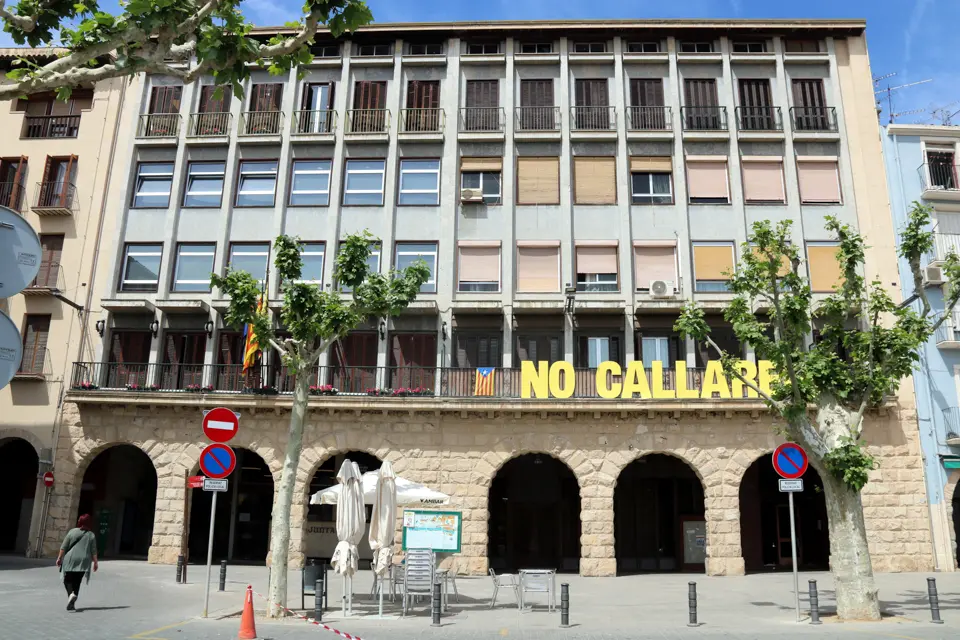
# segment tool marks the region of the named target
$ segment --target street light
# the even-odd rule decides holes
[[[575,310],[575,298],[577,289],[569,283],[566,284],[565,291],[566,299],[564,309],[565,314],[569,315],[573,315]]]

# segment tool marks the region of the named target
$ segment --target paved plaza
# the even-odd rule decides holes
[[[558,582],[570,583],[572,628],[561,630],[559,612],[547,613],[543,594],[530,595],[535,610],[518,612],[511,593],[502,591],[496,609],[490,611],[491,579],[471,576],[458,579],[460,602],[453,601],[440,629],[431,627],[427,602],[418,603],[407,618],[375,619],[376,605],[369,595],[372,574],[363,570],[355,579],[355,609],[359,615],[345,620],[339,614],[340,580],[331,580],[330,608],[324,620],[332,626],[366,640],[513,638],[533,639],[610,640],[633,638],[871,638],[931,639],[960,637],[960,573],[937,574],[944,625],[931,625],[926,593],[926,574],[882,574],[878,576],[884,611],[891,616],[880,623],[835,623],[828,616],[819,628],[806,623],[806,596],[802,600],[804,623],[795,623],[791,574],[771,574],[742,577],[712,577],[678,574],[604,578],[561,576]],[[0,640],[211,640],[236,638],[244,589],[247,583],[265,594],[268,571],[263,567],[230,567],[226,592],[211,591],[210,619],[201,620],[204,567],[190,566],[188,585],[176,585],[173,567],[129,561],[105,561],[89,584],[83,586],[76,614],[64,611],[65,595],[53,562],[0,557]],[[332,633],[295,619],[270,624],[263,618],[264,600],[256,600],[259,637],[280,640],[337,638]],[[832,580],[826,573],[801,574],[803,587],[809,578],[818,579],[823,610],[827,613],[833,608]],[[687,581],[697,580],[700,627],[687,628]],[[291,572],[290,603],[299,607],[299,572]],[[386,607],[394,617],[399,611],[399,603]]]

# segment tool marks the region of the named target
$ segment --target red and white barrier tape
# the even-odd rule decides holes
[[[286,612],[309,623],[320,627],[326,630],[330,631],[347,640],[362,640],[360,637],[346,633],[322,623],[312,618],[307,617],[294,611],[280,605],[277,605]],[[269,599],[254,590],[253,593],[270,605]]]

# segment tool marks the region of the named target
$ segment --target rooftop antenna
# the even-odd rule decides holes
[[[898,112],[890,113],[890,123],[893,123],[895,119],[899,117],[916,113],[922,113],[926,112],[926,109],[921,108],[915,109]]]
[[[877,99],[878,108],[881,102],[885,97],[887,104],[886,109],[890,117],[889,123],[893,123],[895,116],[904,114],[895,114],[893,108],[893,99],[892,92],[906,88],[931,82],[934,81],[931,79],[925,79],[923,80],[890,87],[889,84],[884,88],[877,89],[874,94],[879,97]],[[890,77],[895,74],[888,74],[874,79],[875,87],[883,79]]]
[[[930,107],[930,120],[936,121],[937,124],[944,126],[952,126],[952,117],[957,115],[960,111],[953,109],[960,101],[954,101],[950,103],[939,107]]]

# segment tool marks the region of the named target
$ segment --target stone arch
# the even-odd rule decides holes
[[[43,448],[42,442],[33,432],[18,428],[13,427],[0,430],[0,447],[9,439],[19,438],[26,441],[31,444],[39,457]]]

